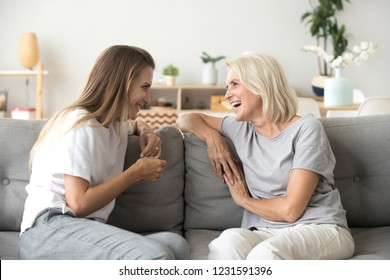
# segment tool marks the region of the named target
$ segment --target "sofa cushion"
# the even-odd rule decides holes
[[[347,212],[347,218],[349,226],[390,226],[390,209],[389,205],[390,197],[390,134],[388,129],[390,126],[390,115],[379,115],[377,116],[366,116],[346,118],[329,118],[321,119],[325,129],[336,159],[336,163],[334,175],[335,181],[335,186],[339,189],[343,205]]]
[[[156,182],[138,182],[126,190],[116,199],[116,203],[113,211],[108,219],[108,223],[130,231],[141,233],[148,233],[160,231],[172,231],[181,234],[182,230],[184,211],[183,191],[184,185],[184,165],[183,138],[181,133],[175,126],[164,126],[156,131],[162,141],[162,153],[161,158],[167,160],[167,165],[160,177]],[[125,168],[127,168],[139,159],[140,152],[138,136],[129,136],[128,145],[125,161]]]
[[[209,252],[209,248],[208,246],[211,241],[215,239],[220,235],[222,231],[220,230],[211,230],[195,229],[193,230],[189,230],[185,232],[185,237],[189,244],[191,249],[191,259],[194,260],[207,260],[208,258]]]
[[[19,259],[19,232],[17,231],[0,231],[0,260],[15,260]]]
[[[206,144],[193,134],[185,133],[184,136],[186,173],[185,174],[185,188],[184,192],[185,206],[185,219],[184,230],[195,229],[222,230],[227,228],[236,227],[240,227],[243,213],[243,209],[237,206],[232,199],[229,191],[227,185],[221,182],[212,169],[207,153]],[[230,141],[231,148],[233,147]]]
[[[0,147],[1,151],[0,170],[0,230],[5,231],[19,231],[23,213],[25,200],[27,196],[25,188],[28,183],[30,176],[30,171],[28,165],[29,157],[29,153],[38,136],[41,129],[46,122],[38,120],[27,120],[5,119],[0,118]]]
[[[390,226],[385,227],[355,227],[351,228],[352,235],[355,242],[355,250],[354,255],[351,259],[358,259],[365,260],[369,259],[384,260],[390,260]]]

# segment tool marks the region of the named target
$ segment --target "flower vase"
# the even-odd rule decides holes
[[[325,79],[330,78],[330,76],[324,75],[316,75],[318,76],[314,76],[311,82],[312,90],[315,95],[324,97],[324,83]]]
[[[202,71],[202,83],[208,85],[216,85],[217,83],[217,71],[214,63],[210,62],[208,63],[206,63]]]
[[[353,105],[353,85],[352,80],[342,77],[342,68],[335,68],[335,77],[326,79],[324,83],[324,107],[341,106],[349,106]]]

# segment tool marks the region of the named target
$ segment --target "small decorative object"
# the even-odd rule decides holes
[[[224,95],[211,95],[210,102],[211,106],[211,110],[222,111],[231,111],[233,108],[227,100],[226,100]]]
[[[207,109],[207,105],[205,101],[199,101],[197,104],[196,108],[202,110]]]
[[[13,109],[11,113],[11,118],[16,119],[35,119],[36,115],[36,111],[35,108],[25,107],[17,107]]]
[[[186,96],[185,100],[182,105],[182,109],[187,109],[185,110],[193,109],[193,106],[188,96]]]
[[[321,46],[325,50],[327,49],[329,42],[333,49],[333,56],[337,57],[345,52],[348,44],[348,41],[345,34],[346,29],[344,25],[339,26],[336,17],[336,13],[343,10],[343,0],[318,0],[314,1],[310,0],[309,2],[312,7],[310,11],[305,12],[301,17],[301,22],[305,21],[305,24],[309,25],[309,29],[312,37],[316,39],[317,47]],[[324,80],[332,75],[332,70],[326,61],[318,57],[317,63],[318,65],[318,74],[312,80],[312,90],[316,95],[323,96],[324,92]],[[349,2],[349,0],[345,0],[345,2]]]
[[[341,106],[349,106],[353,105],[353,85],[352,80],[341,76],[342,68],[335,68],[335,75],[333,78],[329,78],[325,79],[324,84],[324,107]]]
[[[218,76],[217,70],[215,66],[215,63],[225,58],[225,56],[222,56],[212,57],[208,54],[206,52],[202,52],[202,57],[201,55],[202,62],[206,64],[205,65],[202,72],[202,82],[203,84],[212,85],[216,85]]]
[[[7,113],[7,106],[8,92],[5,90],[0,90],[0,117],[5,117]]]
[[[348,51],[336,57],[333,56],[325,52],[321,47],[315,46],[305,46],[304,50],[316,53],[318,57],[330,65],[331,68],[335,69],[336,74],[334,78],[329,78],[325,80],[324,103],[325,106],[348,106],[353,104],[353,86],[352,81],[341,76],[342,69],[350,65],[360,65],[362,61],[367,60],[369,56],[375,53],[377,49],[376,43],[362,41],[360,44],[353,47],[352,51]]]
[[[175,85],[176,81],[176,77],[179,75],[179,71],[177,67],[176,67],[172,64],[169,65],[163,69],[163,75],[165,76],[166,80],[166,84],[170,86]]]
[[[164,98],[162,97],[157,100],[157,104],[155,105],[162,107],[166,106],[167,100]]]
[[[19,47],[19,60],[22,65],[26,68],[31,69],[38,63],[39,59],[39,50],[37,37],[35,33],[29,32],[27,33],[23,33],[20,40]]]

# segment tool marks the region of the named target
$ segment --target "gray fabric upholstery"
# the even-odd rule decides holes
[[[368,118],[359,117],[343,118],[331,118],[321,119],[326,131],[327,135],[336,158],[335,177],[335,186],[339,189],[344,207],[347,211],[347,218],[349,226],[390,226],[390,140],[390,122],[389,117],[384,115]]]
[[[243,213],[243,210],[236,205],[231,198],[230,193],[226,185],[216,176],[208,159],[206,144],[192,134],[184,133],[185,151],[185,161],[186,165],[184,198],[185,200],[185,213],[184,230],[195,229],[203,229],[218,230],[240,226]]]
[[[355,251],[354,255],[352,259],[368,260],[372,259],[379,260],[390,260],[390,226],[383,227],[351,227],[352,236],[355,242]]]
[[[41,129],[44,125],[44,121],[32,121],[26,122],[17,120],[0,118],[0,157],[1,155],[0,165],[0,231],[19,231],[24,207],[24,204],[27,194],[25,190],[26,183],[29,179],[30,173],[28,165],[29,155],[30,150],[37,138]]]
[[[1,260],[6,259],[11,260],[15,260],[19,258],[19,231],[0,231],[0,258]]]
[[[124,192],[117,198],[115,207],[109,218],[108,223],[134,232],[143,233],[148,233],[160,231],[172,231],[181,234],[182,232],[184,211],[184,202],[182,198],[184,186],[184,163],[183,142],[181,132],[173,126],[167,126],[156,130],[162,141],[162,153],[161,158],[167,160],[167,165],[157,182],[145,182],[141,181],[135,184]],[[139,144],[137,136],[129,136],[129,140],[125,163],[125,169],[134,163],[139,158],[140,152]]]
[[[218,237],[222,230],[231,227],[240,227],[243,210],[235,205],[225,184],[221,183],[214,173],[208,159],[205,143],[191,134],[182,135],[174,126],[166,126],[158,131],[163,141],[163,157],[169,164],[156,183],[139,182],[120,195],[108,222],[123,228],[143,234],[159,231],[183,232],[192,249],[192,259],[207,259],[209,242]],[[356,246],[355,253],[352,259],[390,259],[390,176],[390,115],[364,117],[321,119],[336,157],[335,181],[336,187],[340,190],[342,202],[347,211],[347,218]],[[22,217],[24,201],[26,197],[25,187],[28,182],[30,174],[27,164],[30,150],[45,122],[33,120],[25,120],[0,119],[0,217],[0,259],[18,259],[19,230]],[[125,164],[125,169],[139,158],[138,138],[130,135]]]
[[[213,230],[197,229],[193,229],[195,230],[190,230],[185,232],[185,237],[188,242],[189,242],[191,249],[191,259],[196,260],[202,260],[207,259],[207,257],[209,253],[209,246],[208,248],[209,243],[220,235],[222,231],[220,230]]]

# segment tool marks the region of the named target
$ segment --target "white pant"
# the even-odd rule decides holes
[[[209,259],[244,259],[259,260],[302,259],[307,260],[312,259],[316,260],[325,259],[346,259],[351,257],[354,252],[354,242],[349,230],[330,224],[300,224],[292,227],[280,228],[262,228],[252,231],[248,229],[240,228],[234,228],[226,230],[216,239],[209,244]]]

